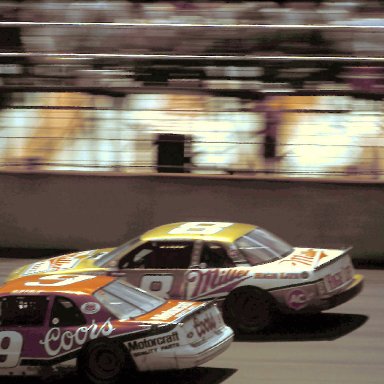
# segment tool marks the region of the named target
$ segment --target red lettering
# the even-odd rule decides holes
[[[200,320],[198,318],[194,318],[194,327],[198,336],[201,337],[207,333],[214,329],[216,329],[216,323],[212,315],[212,314],[207,315],[204,319]]]
[[[241,279],[248,274],[248,270],[238,269],[211,269],[206,271],[200,270],[195,270],[189,273],[187,277],[187,282],[191,284],[195,283],[192,295],[192,297],[196,297],[206,292],[214,289],[221,286],[224,286],[236,280],[240,280]]]

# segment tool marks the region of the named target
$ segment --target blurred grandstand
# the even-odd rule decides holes
[[[384,176],[384,152],[382,112],[384,58],[382,54],[384,35],[383,3],[379,1],[244,1],[236,2],[214,1],[24,1],[0,2],[0,107],[0,169],[9,170],[23,169],[138,172],[235,173],[299,176],[355,176],[378,179]]]

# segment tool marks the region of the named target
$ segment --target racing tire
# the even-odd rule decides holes
[[[225,300],[222,309],[224,322],[228,325],[237,333],[249,334],[257,332],[269,326],[274,320],[277,315],[272,297],[267,293],[255,287],[241,287],[231,292]]]
[[[127,368],[131,366],[128,352],[123,345],[109,340],[97,340],[88,344],[81,352],[77,359],[77,372],[81,379],[88,383],[97,384],[114,384],[118,382],[126,372]]]

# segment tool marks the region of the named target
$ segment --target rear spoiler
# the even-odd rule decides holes
[[[343,250],[342,253],[333,259],[319,266],[315,267],[315,271],[320,270],[325,267],[333,263],[337,260],[345,256],[345,255],[354,247],[350,246],[349,247]]]
[[[201,305],[193,310],[193,312],[190,312],[185,314],[179,318],[178,319],[177,321],[180,322],[186,321],[188,319],[194,317],[197,313],[210,307],[215,305],[217,300],[213,299],[208,301],[203,301],[200,303]]]

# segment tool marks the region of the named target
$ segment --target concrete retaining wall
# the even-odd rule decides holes
[[[384,257],[384,185],[380,183],[301,180],[286,179],[282,180],[262,179],[253,177],[156,174],[150,175],[85,174],[15,173],[2,172],[0,176],[0,247],[74,249],[86,249],[117,245],[156,225],[168,222],[189,220],[206,221],[234,221],[254,223],[264,227],[297,246],[337,247],[353,246],[352,256],[357,257]]]

